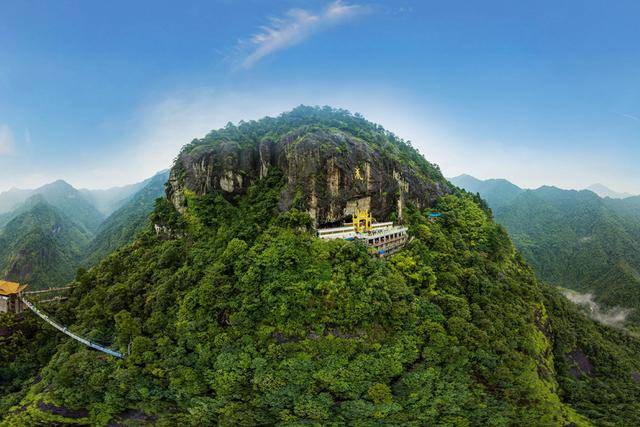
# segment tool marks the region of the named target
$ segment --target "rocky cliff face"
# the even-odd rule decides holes
[[[280,169],[286,177],[287,184],[281,195],[280,208],[284,210],[290,208],[294,199],[302,200],[317,225],[333,224],[348,218],[357,209],[368,209],[378,221],[388,220],[395,214],[401,219],[408,203],[421,208],[431,206],[436,198],[451,191],[446,181],[429,177],[427,173],[409,165],[402,160],[402,156],[392,156],[393,150],[380,150],[377,146],[347,130],[330,127],[301,126],[281,135],[266,135],[241,144],[237,140],[224,138],[213,144],[196,145],[194,149],[180,155],[171,173],[167,189],[167,196],[179,211],[185,211],[185,189],[199,195],[214,191],[220,191],[227,196],[244,193],[255,182],[265,176],[271,166]]]
[[[428,162],[408,144],[376,125],[346,111],[301,106],[276,118],[267,118],[214,131],[201,140],[196,140],[184,149],[178,158],[169,178],[166,195],[180,212],[185,210],[185,192],[190,191],[199,196],[217,190],[230,197],[246,192],[251,185],[265,176],[270,168],[278,168],[286,176],[287,184],[281,195],[280,208],[284,210],[290,208],[294,200],[301,200],[317,225],[337,223],[347,218],[358,209],[368,209],[378,221],[403,217],[408,203],[422,209],[431,206],[438,197],[451,191],[450,184],[445,180],[437,167]]]

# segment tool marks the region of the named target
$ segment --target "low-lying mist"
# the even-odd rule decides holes
[[[561,291],[565,297],[574,303],[586,307],[588,310],[590,317],[599,322],[611,326],[621,326],[626,320],[627,316],[631,313],[631,309],[616,307],[605,309],[595,302],[592,293],[581,293],[571,290],[565,290]]]

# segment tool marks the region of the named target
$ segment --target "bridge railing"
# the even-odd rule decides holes
[[[68,290],[75,288],[75,286],[67,286],[63,287],[53,287],[51,288],[32,291],[26,291],[22,292],[22,295],[33,295],[47,293],[52,293],[61,291]]]
[[[99,345],[70,331],[64,326],[52,319],[44,313],[40,311],[37,307],[22,296],[21,300],[29,309],[46,322],[61,332],[86,346],[118,358],[123,359],[124,357],[121,353]]]

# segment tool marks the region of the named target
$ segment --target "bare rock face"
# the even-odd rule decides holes
[[[293,200],[302,198],[310,215],[317,225],[336,223],[345,219],[358,209],[368,209],[378,221],[388,220],[394,212],[400,219],[408,203],[420,208],[431,206],[436,198],[451,191],[445,180],[435,180],[427,178],[424,173],[382,152],[366,142],[341,130],[303,127],[276,140],[265,137],[250,144],[227,140],[221,141],[214,145],[202,145],[179,157],[171,173],[166,195],[180,212],[185,210],[185,190],[201,195],[214,191],[219,191],[226,195],[242,194],[255,182],[265,176],[271,167],[279,168],[286,176],[287,184],[281,195],[280,208],[286,210],[291,207]]]

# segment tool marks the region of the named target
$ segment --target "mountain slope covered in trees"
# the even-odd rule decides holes
[[[368,424],[397,425],[632,425],[640,423],[640,341],[589,320],[553,289],[540,285],[501,227],[494,222],[477,197],[455,191],[437,170],[405,142],[364,119],[341,110],[301,107],[278,117],[226,127],[190,144],[180,154],[172,171],[166,198],[157,202],[150,224],[132,244],[125,246],[96,267],[77,276],[71,299],[54,314],[72,329],[127,353],[125,360],[109,359],[68,340],[56,348],[35,382],[22,375],[23,386],[3,402],[20,410],[3,413],[5,424],[67,422],[63,414],[74,414],[73,422],[176,425]],[[345,216],[356,202],[369,204],[381,221],[394,218],[407,224],[412,240],[406,248],[385,261],[374,257],[358,241],[323,241],[316,238],[312,228]],[[443,215],[438,221],[429,220],[428,213],[436,210]]]
[[[95,233],[100,223],[104,220],[104,216],[77,190],[69,184],[61,180],[59,180],[34,190],[25,190],[22,194],[26,196],[10,209],[2,218],[5,223],[12,219],[14,216],[28,209],[33,196],[37,196],[56,208],[69,219],[89,233]]]
[[[13,219],[3,228],[0,234],[0,276],[6,279],[30,284],[34,288],[48,287],[52,284],[61,284],[73,279],[76,267],[80,258],[82,248],[89,243],[91,236],[86,230],[67,218],[56,208],[47,203],[41,196],[37,195],[28,201],[30,208]]]
[[[524,190],[506,180],[502,179],[479,180],[469,175],[461,175],[450,180],[452,183],[474,194],[479,193],[483,198],[489,202],[491,208],[495,210],[503,206],[511,204]]]
[[[81,189],[80,192],[97,210],[105,216],[109,216],[128,202],[130,198],[145,187],[149,183],[149,179],[126,186],[112,188],[101,190]]]
[[[153,211],[156,199],[164,195],[164,188],[170,172],[166,171],[158,174],[146,181],[139,191],[132,195],[124,205],[110,215],[101,225],[96,236],[91,242],[85,252],[87,255],[83,261],[84,265],[92,266],[97,263],[108,254],[125,245],[132,242],[135,237],[147,225],[149,214]]]
[[[72,278],[80,265],[92,265],[121,245],[129,243],[146,223],[154,205],[154,200],[162,195],[167,172],[135,185],[107,194],[121,196],[135,186],[140,187],[138,193],[129,196],[120,209],[105,220],[95,205],[80,192],[63,181],[58,181],[35,190],[22,190],[19,194],[30,193],[29,197],[16,204],[14,209],[3,214],[0,223],[0,278],[28,284],[31,290],[65,285]],[[0,199],[17,201],[17,189],[4,193]]]
[[[494,180],[473,182],[467,176],[452,179],[453,183],[472,192],[477,192],[488,201],[497,221],[507,228],[515,244],[542,279],[554,284],[579,291],[593,293],[597,302],[611,308],[616,306],[633,309],[629,318],[637,323],[640,319],[640,206],[638,197],[622,199],[601,198],[591,191],[562,190],[554,187],[544,187],[534,190],[524,190],[511,185],[509,191],[496,191]]]

